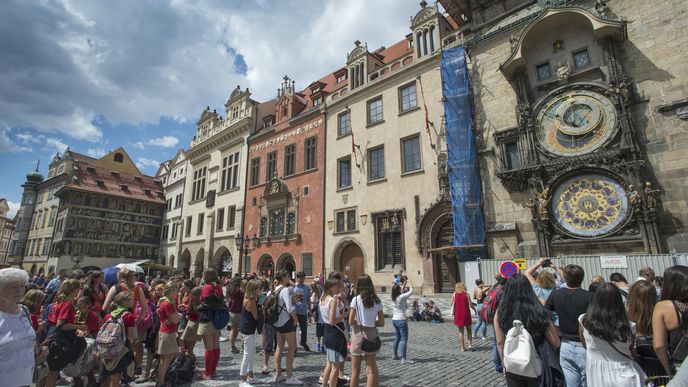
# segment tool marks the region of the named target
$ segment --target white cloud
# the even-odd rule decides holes
[[[19,208],[21,203],[17,202],[13,202],[8,200],[7,203],[9,207],[9,211],[8,212],[7,217],[11,219],[15,216]]]
[[[50,138],[43,136],[39,136],[42,137],[45,142],[43,149],[48,150],[56,151],[61,153],[65,151],[68,147],[68,145],[64,143],[61,139],[55,138]]]
[[[145,149],[145,144],[143,142],[139,141],[140,142],[131,143],[131,146],[138,149],[143,150]]]
[[[178,138],[177,138],[173,136],[165,136],[161,137],[152,139],[147,142],[150,145],[162,147],[166,147],[167,148],[176,146],[179,142]]]
[[[103,157],[103,156],[108,153],[103,149],[101,148],[90,148],[86,150],[86,154],[97,159]]]
[[[100,122],[127,123],[136,126],[148,123],[157,124],[162,115],[182,123],[193,123],[207,104],[224,113],[222,105],[237,84],[251,89],[254,99],[261,101],[273,98],[284,74],[296,80],[298,89],[345,65],[346,54],[351,50],[355,38],[367,43],[371,51],[383,44],[388,46],[404,38],[409,32],[408,19],[420,9],[416,1],[400,2],[396,0],[346,0],[336,1],[300,0],[244,2],[219,2],[211,0],[158,2],[123,0],[114,8],[100,2],[74,2],[69,0],[35,2],[10,0],[0,2],[0,36],[13,37],[0,40],[0,50],[4,58],[0,63],[0,127],[31,128],[46,132],[59,132],[74,139],[96,142],[104,140]],[[4,146],[0,132],[0,150]]]
[[[13,142],[9,135],[10,130],[6,129],[2,129],[0,132],[0,153],[9,153],[32,152],[32,148],[20,145]]]
[[[141,157],[137,157],[136,166],[140,169],[147,169],[149,168],[157,170],[160,166],[160,162],[153,159],[150,159]]]

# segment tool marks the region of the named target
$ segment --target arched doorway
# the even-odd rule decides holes
[[[226,247],[222,246],[216,252],[213,257],[212,261],[211,266],[217,270],[218,274],[229,275],[231,276],[232,272],[233,259],[230,251]]]
[[[454,291],[455,285],[459,280],[458,261],[456,254],[446,253],[434,253],[434,265],[436,282],[435,285],[437,292],[450,293]],[[454,245],[454,232],[453,223],[451,217],[447,217],[438,229],[437,233],[435,237],[433,247],[438,248]]]
[[[175,257],[173,254],[168,258],[167,263],[162,263],[165,264],[166,264],[171,267],[175,267]]]
[[[338,269],[349,278],[352,283],[355,283],[360,275],[364,273],[364,258],[362,250],[359,245],[353,242],[351,242],[343,248],[339,256],[338,263]]]
[[[184,273],[188,278],[190,274],[191,260],[191,255],[188,249],[185,249],[180,258],[176,266],[177,269],[183,273]]]
[[[295,278],[296,266],[293,256],[287,253],[281,256],[278,261],[277,270],[286,270],[290,273],[290,277],[293,279]]]
[[[203,273],[204,267],[204,250],[202,247],[197,253],[194,261],[193,276],[195,278],[201,278]]]
[[[272,257],[266,254],[259,259],[257,267],[257,271],[261,274],[265,275],[269,277],[273,277],[274,273],[274,263]]]

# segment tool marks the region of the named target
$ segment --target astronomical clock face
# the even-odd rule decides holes
[[[611,100],[599,93],[587,90],[570,90],[550,98],[538,111],[536,119],[539,140],[541,145],[550,153],[562,156],[576,156],[590,152],[600,147],[613,135],[617,119],[615,107]]]
[[[625,190],[616,182],[607,176],[592,174],[570,178],[557,188],[552,198],[552,210],[554,219],[561,228],[574,235],[582,237],[597,237],[609,233],[622,223],[628,211],[628,202]]]

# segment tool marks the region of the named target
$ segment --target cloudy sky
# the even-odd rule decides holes
[[[144,174],[154,174],[160,162],[172,157],[179,147],[187,148],[195,130],[194,124],[206,105],[221,111],[230,93],[237,85],[251,90],[254,99],[261,101],[273,98],[285,73],[297,81],[297,88],[304,88],[313,81],[345,64],[346,53],[351,50],[356,39],[366,42],[370,50],[399,41],[409,32],[409,18],[420,9],[417,0],[121,0],[115,2],[100,0],[5,0],[0,3],[0,159],[3,180],[0,196],[8,199],[13,210],[17,209],[25,176],[41,160],[40,171],[46,176],[49,159],[68,148],[96,157],[123,145]]]

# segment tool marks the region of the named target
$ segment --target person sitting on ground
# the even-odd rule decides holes
[[[417,299],[413,301],[412,306],[412,317],[414,321],[422,321],[423,319],[423,315],[421,310],[419,301]]]
[[[424,312],[424,317],[426,321],[436,323],[443,323],[444,321],[442,316],[441,311],[438,306],[436,306],[433,300],[429,300],[426,304],[426,308]]]

